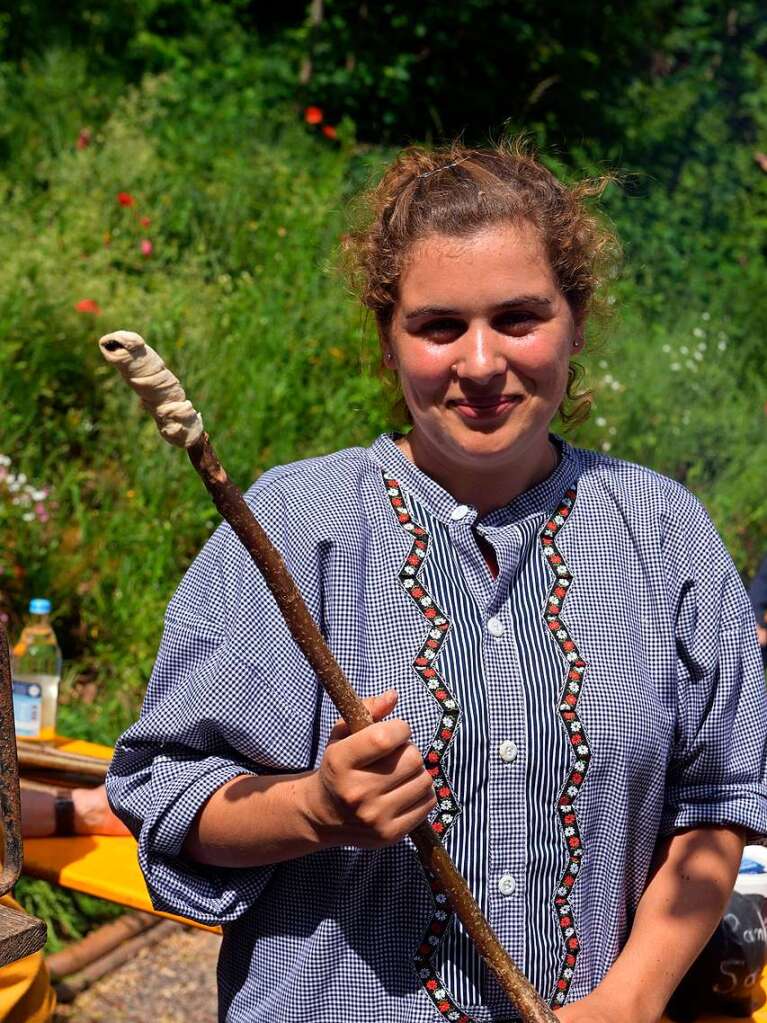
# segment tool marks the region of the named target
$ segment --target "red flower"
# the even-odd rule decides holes
[[[140,217],[140,222],[141,226],[145,227],[149,227],[151,223],[151,218],[145,216]]]
[[[128,192],[120,191],[117,195],[117,200],[120,205],[124,207],[129,207],[135,205],[135,200],[133,196]]]
[[[306,123],[311,125],[320,124],[323,119],[323,113],[320,107],[314,106],[308,106],[304,112],[304,118]]]
[[[87,128],[82,128],[79,133],[75,145],[78,150],[83,150],[89,146],[92,138],[91,130]]]
[[[324,136],[329,139],[333,140],[337,140],[337,133],[336,128],[328,124],[324,124],[321,129]]]
[[[74,308],[77,312],[94,315],[99,315],[101,312],[101,308],[95,300],[91,299],[83,299],[75,303]]]
[[[144,257],[148,257],[152,255],[153,251],[153,244],[151,240],[147,239],[142,239],[140,243],[140,249],[141,253]]]

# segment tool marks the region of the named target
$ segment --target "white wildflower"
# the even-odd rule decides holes
[[[692,332],[695,337],[700,338],[705,337],[705,331],[699,327],[695,327]]]
[[[607,425],[607,421],[604,417],[600,416],[596,418],[595,422],[598,427],[604,427]]]

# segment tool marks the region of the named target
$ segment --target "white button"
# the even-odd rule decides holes
[[[469,513],[470,509],[467,505],[459,504],[452,510],[451,514],[451,518],[455,521],[461,520]]]
[[[514,762],[518,754],[518,749],[516,744],[510,740],[506,740],[500,743],[498,752],[501,759],[506,763],[510,763]]]
[[[505,631],[505,627],[501,621],[497,617],[493,617],[488,620],[487,625],[488,631],[495,637],[499,637],[503,635]]]
[[[513,894],[516,889],[516,883],[512,875],[506,874],[499,879],[498,884],[499,891],[506,896]]]

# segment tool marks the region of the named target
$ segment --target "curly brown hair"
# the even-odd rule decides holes
[[[597,290],[620,253],[616,237],[602,218],[590,208],[589,200],[601,195],[610,180],[609,176],[567,185],[538,161],[525,140],[517,139],[486,148],[470,148],[458,143],[442,148],[409,147],[399,154],[377,185],[361,199],[362,223],[344,237],[343,246],[349,278],[363,305],[374,313],[380,337],[385,340],[398,297],[398,284],[412,244],[432,233],[454,237],[471,234],[488,224],[525,221],[535,226],[544,244],[553,273],[577,320],[582,321],[595,310]],[[592,397],[578,389],[584,371],[578,363],[570,362],[566,395],[559,412],[564,422],[578,422],[587,417]]]

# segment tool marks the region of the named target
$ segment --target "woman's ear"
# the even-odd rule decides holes
[[[581,351],[585,345],[585,325],[583,321],[576,320],[572,342],[572,349],[574,353]]]

